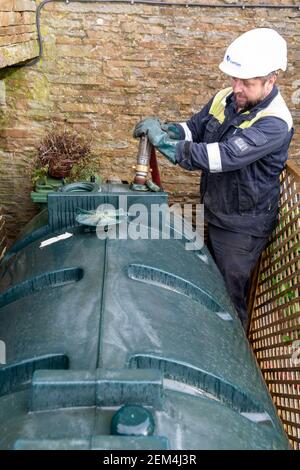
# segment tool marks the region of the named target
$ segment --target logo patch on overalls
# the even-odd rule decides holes
[[[234,140],[234,144],[238,147],[238,149],[242,152],[246,151],[249,148],[247,143],[240,137],[239,137]]]

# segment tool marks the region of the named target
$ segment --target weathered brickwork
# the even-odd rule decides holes
[[[37,56],[38,52],[37,44],[36,40],[37,36],[35,20],[35,13],[36,7],[35,0],[0,0],[0,68],[19,63]]]
[[[10,239],[14,238],[18,229],[31,217],[34,207],[29,198],[30,179],[26,172],[32,160],[35,147],[52,121],[66,122],[75,129],[93,136],[93,152],[98,156],[102,176],[107,177],[114,175],[127,180],[132,179],[138,144],[132,137],[132,130],[137,120],[149,115],[158,115],[163,120],[183,121],[202,107],[215,92],[230,83],[217,67],[229,42],[241,33],[254,27],[273,27],[287,39],[289,48],[289,70],[279,78],[280,88],[294,116],[296,125],[299,124],[300,83],[299,10],[249,9],[231,9],[221,8],[209,8],[163,7],[132,4],[72,3],[48,3],[41,12],[41,30],[44,41],[44,55],[39,64],[31,67],[1,71],[0,101],[4,110],[0,146],[0,197],[7,215]],[[173,166],[159,156],[159,164],[164,188],[172,193],[172,200],[193,201],[198,191],[199,174],[186,172]],[[297,129],[291,151],[291,158],[299,158],[299,131]],[[279,3],[268,0],[269,4]]]

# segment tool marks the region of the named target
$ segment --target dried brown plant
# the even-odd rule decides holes
[[[61,128],[59,124],[54,124],[44,137],[37,151],[37,157],[39,164],[39,166],[44,167],[48,165],[48,171],[49,175],[55,178],[64,178],[69,176],[73,165],[85,158],[90,154],[91,148],[91,140],[65,127]]]

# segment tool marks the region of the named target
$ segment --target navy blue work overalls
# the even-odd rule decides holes
[[[288,153],[288,149],[293,133],[293,124],[291,115],[278,89],[275,85],[270,94],[262,101],[253,107],[237,113],[232,88],[222,90],[199,112],[186,122],[177,125],[181,139],[177,147],[176,158],[179,165],[188,170],[202,170],[200,193],[205,209],[205,217],[208,222],[209,234],[208,246],[223,276],[242,323],[246,327],[248,320],[246,300],[251,273],[277,221],[280,186],[279,176],[284,168]]]

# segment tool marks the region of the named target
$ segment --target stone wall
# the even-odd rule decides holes
[[[22,62],[37,56],[38,52],[36,37],[37,39],[35,16],[36,5],[34,0],[0,0],[0,68],[1,68]]]
[[[227,9],[222,7],[222,1],[219,8],[163,7],[133,4],[69,3],[49,3],[41,11],[41,30],[44,42],[44,56],[36,66],[2,70],[2,108],[6,110],[2,117],[2,133],[0,137],[0,196],[7,215],[10,240],[15,238],[17,232],[31,216],[35,209],[29,198],[30,178],[26,173],[34,156],[36,146],[52,121],[58,121],[92,137],[94,154],[98,157],[101,172],[104,177],[116,176],[131,181],[139,143],[132,138],[132,130],[139,119],[149,115],[159,115],[162,120],[184,121],[193,113],[199,110],[217,90],[228,85],[228,79],[217,69],[226,47],[239,34],[254,27],[273,27],[287,39],[289,48],[289,70],[279,78],[280,88],[294,116],[296,125],[299,124],[300,80],[299,21],[300,11],[292,9]],[[163,158],[158,158],[164,188],[172,193],[173,200],[194,200],[198,192],[199,174],[186,172],[171,165]],[[297,130],[290,153],[291,158],[299,159],[299,130]]]

